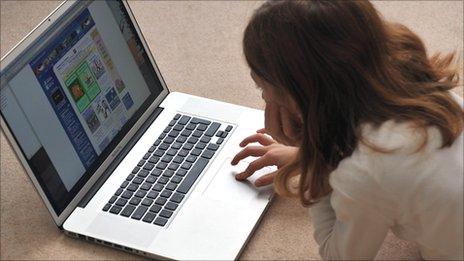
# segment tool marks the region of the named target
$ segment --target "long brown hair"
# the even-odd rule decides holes
[[[298,159],[278,173],[275,180],[276,190],[281,194],[289,196],[299,196],[304,206],[311,205],[327,192],[329,173],[336,168],[341,160],[351,155],[362,138],[360,132],[360,124],[368,123],[378,126],[388,120],[411,121],[420,129],[435,125],[441,132],[444,147],[450,146],[462,130],[463,111],[448,91],[457,86],[459,79],[454,64],[454,55],[427,57],[425,48],[420,38],[403,25],[384,22],[369,1],[314,1],[269,1],[256,10],[245,30],[243,44],[246,61],[253,72],[276,89],[289,95],[297,104],[303,119],[302,138]],[[300,166],[299,192],[293,193],[289,187],[289,179],[296,174],[293,170]]]

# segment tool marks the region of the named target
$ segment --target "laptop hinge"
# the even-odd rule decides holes
[[[148,128],[154,121],[163,110],[161,107],[157,107],[154,111],[143,124],[140,128],[121,151],[114,159],[114,160],[89,190],[85,196],[81,200],[78,205],[78,207],[85,208],[89,202],[97,192],[99,189],[106,181],[120,163],[126,156],[136,143],[146,131]]]

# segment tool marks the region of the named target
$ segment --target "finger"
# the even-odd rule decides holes
[[[266,132],[265,128],[263,128],[256,131],[258,133],[265,134]]]
[[[276,171],[274,172],[269,173],[265,175],[264,175],[256,180],[254,184],[258,187],[263,186],[269,185],[270,184],[274,182],[275,176],[277,172]]]
[[[244,147],[250,143],[258,142],[260,144],[264,146],[267,146],[272,144],[276,142],[273,139],[266,135],[264,134],[258,133],[245,138],[239,145],[242,147]]]
[[[264,167],[273,165],[272,161],[267,158],[267,157],[264,156],[250,163],[246,170],[245,171],[241,173],[236,175],[235,178],[238,180],[243,180],[254,174],[257,170],[264,168]]]
[[[257,157],[262,156],[267,152],[267,148],[262,146],[249,146],[245,148],[238,153],[236,155],[232,160],[231,163],[232,165],[236,165],[239,161],[246,158],[250,156],[254,156]]]

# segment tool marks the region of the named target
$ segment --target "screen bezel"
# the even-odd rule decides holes
[[[51,215],[57,225],[61,226],[66,219],[77,206],[79,202],[127,144],[131,138],[167,96],[169,91],[152,55],[130,8],[126,0],[121,0],[130,20],[131,25],[135,28],[136,36],[143,46],[147,56],[163,88],[161,92],[130,129],[118,144],[114,148],[108,156],[88,179],[60,214],[58,215],[36,177],[16,139],[2,115],[1,116],[1,127],[21,163],[37,191],[43,200]],[[69,21],[69,19],[64,20],[64,17],[71,12],[89,5],[93,1],[76,1],[72,0],[63,2],[48,16],[3,57],[2,56],[0,70],[3,74],[7,72],[11,66],[20,59],[30,47],[40,41],[42,37],[48,33],[53,29],[60,26],[58,23]]]

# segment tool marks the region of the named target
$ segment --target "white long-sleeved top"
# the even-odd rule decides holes
[[[320,253],[323,259],[374,259],[389,229],[398,237],[416,243],[423,259],[442,259],[464,259],[463,226],[463,190],[464,177],[463,160],[463,132],[450,147],[441,148],[442,136],[436,127],[427,128],[427,143],[421,151],[416,151],[422,139],[421,133],[413,130],[411,123],[397,123],[393,121],[387,121],[376,129],[369,125],[362,126],[363,136],[372,143],[383,148],[396,150],[389,153],[376,152],[360,143],[352,155],[342,160],[337,168],[330,174],[329,181],[333,191],[310,208],[315,231],[314,236],[320,247]],[[461,105],[462,99],[456,96]]]

